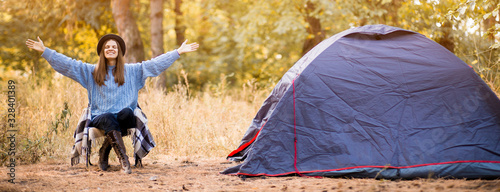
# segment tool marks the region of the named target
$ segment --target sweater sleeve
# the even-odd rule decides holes
[[[173,64],[180,56],[176,49],[172,51],[168,52],[158,56],[150,60],[146,61],[136,64],[131,64],[136,68],[138,68],[138,74],[136,77],[140,84],[140,87],[143,87],[147,78],[150,77],[155,77],[159,75]]]
[[[81,62],[66,56],[48,48],[47,47],[41,56],[46,59],[54,70],[80,83],[83,87],[87,89],[89,80],[92,76],[92,72],[95,66],[93,65]]]

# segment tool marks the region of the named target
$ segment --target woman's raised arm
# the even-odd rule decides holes
[[[195,42],[196,43],[186,44],[188,40],[186,39],[182,44],[177,50],[179,54],[180,55],[184,53],[192,52],[197,50],[199,46],[199,44]]]
[[[95,67],[94,65],[89,64],[81,62],[66,56],[48,48],[44,46],[42,41],[38,36],[38,41],[36,41],[29,39],[26,42],[27,47],[36,51],[43,52],[42,57],[46,59],[52,67],[55,70],[63,75],[68,77],[78,82],[85,88],[87,88],[89,82],[93,81],[92,77],[92,73]]]
[[[26,44],[28,48],[33,49],[40,52],[44,52],[46,47],[44,46],[43,41],[39,38],[41,37],[36,37],[38,38],[38,42],[30,39],[29,38],[26,42]]]

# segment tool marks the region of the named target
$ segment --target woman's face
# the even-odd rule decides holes
[[[118,45],[116,41],[114,40],[110,40],[106,42],[104,46],[104,54],[105,58],[109,60],[110,59],[116,59],[119,53],[118,52]]]

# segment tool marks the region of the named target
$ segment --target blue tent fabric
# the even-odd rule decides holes
[[[344,31],[323,41],[301,58],[282,78],[265,101],[244,136],[239,147],[229,155],[228,159],[245,162],[221,172],[225,174],[256,176],[262,175],[273,176],[300,174],[312,176],[335,176],[393,178],[441,177],[464,178],[500,178],[500,100],[470,66],[440,45],[418,33],[384,25],[369,25]]]

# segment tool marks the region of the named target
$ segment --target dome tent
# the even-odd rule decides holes
[[[392,179],[399,178],[453,177],[458,178],[496,178],[500,176],[500,101],[474,70],[445,48],[418,33],[384,25],[370,25],[347,30],[324,40],[305,55],[283,76],[261,107],[244,136],[239,147],[229,155],[228,159],[245,162],[221,172],[225,174],[252,176],[280,176],[300,173],[309,176],[333,176],[372,177]]]

